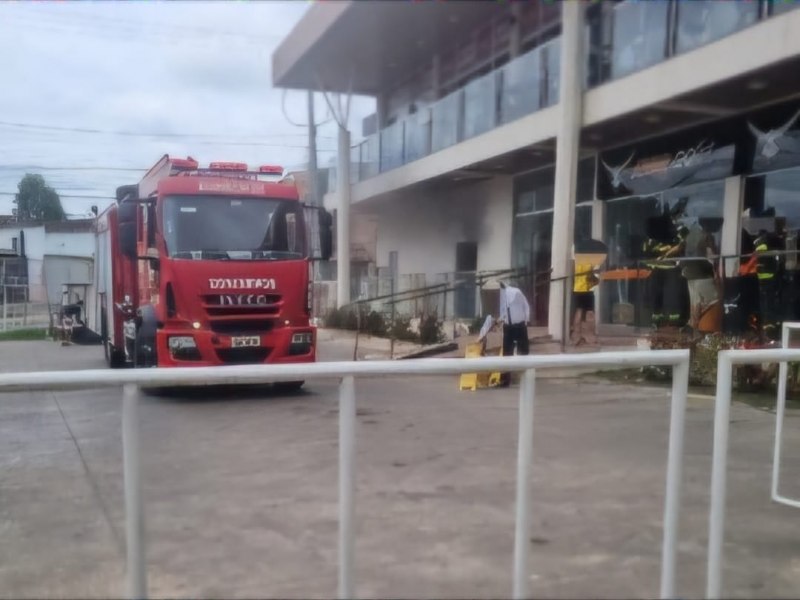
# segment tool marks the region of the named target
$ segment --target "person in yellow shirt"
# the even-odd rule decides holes
[[[595,305],[595,299],[594,288],[600,283],[593,264],[576,262],[575,267],[573,290],[573,303],[574,309],[572,333],[575,345],[580,345],[584,343],[597,343],[596,334],[592,327],[591,332],[587,331],[589,340],[584,336],[584,325],[590,313],[594,321]]]

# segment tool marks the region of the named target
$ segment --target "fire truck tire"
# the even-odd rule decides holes
[[[134,364],[136,368],[149,367],[153,367],[157,366],[156,345],[156,335],[157,323],[154,307],[147,305],[142,307],[138,312],[139,322],[134,347]]]
[[[275,390],[286,393],[291,392],[296,392],[301,389],[305,382],[303,381],[288,381],[284,382],[276,382],[274,385]]]
[[[113,369],[124,367],[126,362],[124,352],[119,350],[114,347],[109,338],[107,313],[104,308],[101,311],[101,337],[104,348],[105,359],[109,367]]]
[[[110,341],[104,341],[107,362],[110,368],[115,369],[123,368],[126,364],[126,361],[124,352],[117,349],[112,345]]]

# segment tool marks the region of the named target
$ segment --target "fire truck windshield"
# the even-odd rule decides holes
[[[190,196],[182,195],[166,197],[163,204],[163,234],[169,256],[173,258],[200,260],[285,260],[305,257],[302,211],[298,202],[263,198],[219,196]]]

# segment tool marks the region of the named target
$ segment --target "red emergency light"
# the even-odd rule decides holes
[[[263,165],[259,167],[259,173],[270,174],[282,175],[283,171],[283,167],[279,166],[271,165]]]
[[[187,157],[186,159],[172,158],[169,159],[171,164],[173,168],[178,169],[184,169],[193,170],[198,168],[199,164],[196,160],[191,157]]]
[[[247,164],[238,162],[211,162],[209,166],[210,170],[240,171],[246,172],[248,168]]]

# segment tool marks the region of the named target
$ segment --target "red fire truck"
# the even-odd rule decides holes
[[[116,203],[97,217],[96,258],[97,323],[109,366],[157,367],[310,362],[315,360],[316,329],[310,325],[311,289],[309,261],[314,258],[328,259],[331,249],[331,221],[327,212],[302,205],[294,182],[280,180],[281,167],[263,167],[251,172],[245,164],[216,162],[203,169],[193,158],[177,159],[166,155],[136,184],[117,188]]]

